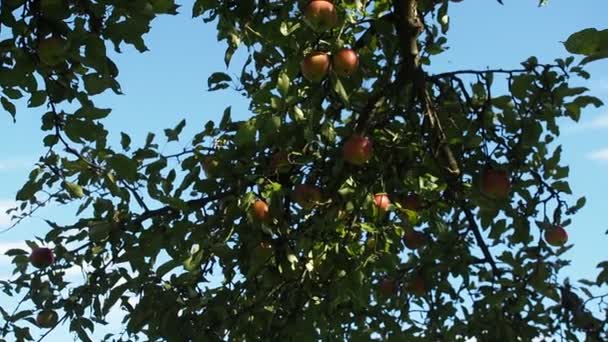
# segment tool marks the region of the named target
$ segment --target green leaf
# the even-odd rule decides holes
[[[231,123],[232,123],[231,114],[231,106],[228,106],[224,111],[221,119],[219,124],[219,128],[222,130],[226,130]]]
[[[225,73],[221,72],[216,72],[211,75],[208,79],[208,85],[209,91],[214,91],[224,89],[229,87],[230,85],[227,83],[232,81],[231,77]]]
[[[586,63],[608,57],[608,29],[600,31],[594,28],[588,28],[570,35],[564,44],[567,51],[574,54],[580,54],[588,56],[581,63]]]
[[[123,149],[123,150],[127,151],[130,150],[131,138],[126,133],[122,132],[121,133],[121,145]]]
[[[16,110],[16,108],[14,104],[9,101],[6,97],[1,97],[0,100],[0,102],[5,110],[12,116],[13,120],[15,120]]]
[[[345,104],[349,104],[349,98],[348,94],[341,81],[340,78],[336,77],[337,78],[333,78],[334,84],[334,91],[339,95],[341,99]]]
[[[136,182],[138,175],[137,171],[138,165],[138,161],[131,159],[126,156],[122,154],[116,154],[109,158],[108,161],[109,166],[115,171],[117,176],[126,180],[130,182]]]
[[[164,131],[168,142],[173,141],[178,141],[179,139],[179,135],[182,131],[186,124],[186,120],[184,119],[178,123],[175,128],[171,129],[165,129]]]
[[[79,185],[75,183],[67,181],[62,181],[62,185],[67,192],[74,198],[80,198],[84,197],[84,193],[83,188]]]
[[[255,125],[256,119],[251,119],[241,123],[234,138],[235,144],[240,147],[246,147],[251,146],[255,144],[257,130]]]
[[[41,106],[42,105],[46,102],[47,96],[46,92],[42,91],[35,91],[31,93],[31,97],[28,101],[28,107],[32,108]]]

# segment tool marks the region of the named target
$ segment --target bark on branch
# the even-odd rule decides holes
[[[395,15],[395,26],[400,43],[403,67],[407,72],[401,77],[406,77],[408,81],[413,82],[413,88],[416,93],[416,98],[421,105],[425,116],[425,125],[428,126],[428,133],[430,137],[431,148],[434,154],[438,159],[443,169],[447,172],[449,177],[455,177],[460,175],[460,169],[452,151],[450,147],[447,143],[446,137],[432,101],[432,97],[426,83],[426,75],[420,64],[420,54],[418,42],[419,37],[424,29],[424,23],[418,12],[418,0],[393,0],[393,7]]]

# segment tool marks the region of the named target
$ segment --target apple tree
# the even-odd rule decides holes
[[[232,341],[268,340],[303,341],[454,341],[475,338],[479,341],[525,341],[550,336],[568,340],[608,340],[605,297],[591,293],[608,282],[608,264],[595,281],[585,280],[580,286],[558,281],[559,271],[569,264],[562,256],[568,249],[568,227],[586,199],[573,197],[567,180],[569,168],[561,163],[558,119],[567,118],[578,121],[585,107],[603,105],[584,88],[570,84],[589,78],[584,64],[606,56],[606,31],[588,30],[566,41],[569,52],[588,56],[579,63],[573,55],[545,62],[531,56],[518,67],[433,73],[433,59],[447,49],[450,8],[463,1],[429,0],[194,1],[191,15],[216,27],[219,40],[227,43],[224,59],[227,67],[238,48],[247,53],[236,77],[219,70],[208,79],[211,92],[234,87],[249,100],[250,118],[235,122],[228,106],[219,121],[206,122],[195,136],[183,137],[185,119],[159,137],[152,133],[140,145],[122,133],[119,146],[111,146],[103,120],[111,110],[94,106],[94,95],[110,90],[120,94],[119,67],[107,56],[107,46],[118,51],[127,44],[146,51],[144,38],[155,16],[178,13],[173,0],[96,1],[2,0],[0,20],[2,28],[1,104],[15,118],[15,101],[27,94],[29,106],[41,109],[46,151],[16,196],[20,206],[11,212],[17,223],[47,205],[77,204],[74,221],[66,226],[48,218],[48,234],[28,243],[30,250],[11,249],[15,277],[0,283],[3,292],[20,299],[20,306],[10,311],[0,307],[0,337],[20,341],[34,340],[63,324],[85,342],[113,309],[123,313],[123,325],[103,340]],[[68,283],[65,273],[75,266],[87,274],[82,283]],[[165,155],[159,146],[178,143],[187,147]]]

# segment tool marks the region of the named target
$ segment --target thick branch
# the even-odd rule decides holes
[[[167,215],[171,215],[177,213],[179,209],[170,206],[166,206],[158,209],[153,210],[145,211],[134,220],[131,222],[136,224],[140,224],[149,219],[156,217]],[[203,198],[190,200],[185,203],[190,208],[195,210],[196,209],[202,208],[206,205],[214,201],[219,200],[234,193],[231,191],[227,191],[229,192],[220,193],[212,196],[208,196]]]
[[[430,93],[426,85],[426,75],[421,66],[419,60],[419,50],[418,41],[419,35],[424,31],[424,24],[418,12],[418,0],[393,0],[393,5],[395,16],[395,25],[400,43],[403,67],[407,72],[402,76],[413,82],[413,88],[416,93],[416,98],[420,101],[428,127],[431,140],[431,149],[436,156],[441,155],[444,159],[439,161],[443,169],[447,172],[449,176],[456,176],[460,175],[460,169],[452,151],[450,147],[447,143],[447,139],[433,105],[433,101]]]
[[[473,214],[470,209],[462,207],[464,212],[467,220],[478,244],[481,249],[485,259],[485,261],[489,263],[495,276],[500,276],[500,271],[497,266],[495,261],[490,251],[481,234],[479,226],[478,226]]]

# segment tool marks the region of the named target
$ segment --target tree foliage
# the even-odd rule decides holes
[[[3,292],[20,297],[25,308],[9,312],[1,307],[2,337],[32,341],[31,328],[37,312],[59,311],[55,324],[69,323],[69,329],[85,342],[113,308],[124,312],[124,329],[104,340],[138,339],[178,341],[254,340],[451,341],[474,337],[481,341],[529,341],[536,337],[557,336],[573,341],[583,336],[592,341],[608,340],[607,316],[589,306],[605,299],[589,291],[608,282],[608,264],[602,262],[599,277],[576,284],[558,283],[557,273],[569,263],[560,256],[572,246],[554,247],[544,235],[571,224],[571,218],[586,202],[573,197],[567,180],[569,168],[561,163],[558,120],[565,117],[578,122],[584,107],[602,105],[601,101],[569,82],[589,78],[583,64],[606,56],[606,32],[590,29],[573,35],[565,44],[569,52],[588,56],[579,64],[572,56],[543,63],[533,56],[514,69],[460,70],[436,74],[430,71],[433,58],[447,48],[450,8],[456,2],[424,0],[333,1],[338,17],[335,27],[314,27],[302,18],[309,1],[197,0],[192,7],[192,16],[216,26],[219,40],[228,43],[224,58],[228,66],[238,48],[246,49],[246,59],[237,77],[219,71],[208,78],[210,92],[235,87],[250,100],[251,118],[234,122],[228,106],[219,122],[208,121],[200,132],[183,140],[184,121],[164,131],[164,138],[151,133],[141,145],[122,132],[120,146],[110,146],[103,120],[111,110],[94,106],[93,96],[109,90],[119,93],[118,68],[107,55],[106,46],[146,49],[143,37],[156,15],[177,13],[178,8],[172,0],[94,1],[2,0],[0,20],[7,38],[0,43],[2,106],[15,117],[15,100],[28,95],[28,106],[44,108],[42,127],[48,149],[16,196],[21,205],[13,213],[18,222],[46,204],[79,204],[73,225],[60,225],[48,219],[49,231],[42,239],[27,242],[31,249],[51,245],[56,258],[49,267],[33,269],[26,250],[11,250],[16,277],[0,283]],[[303,78],[300,63],[310,52],[335,53],[346,46],[356,50],[359,60],[358,70],[348,78],[331,71],[317,83]],[[371,156],[350,164],[343,148],[352,137],[369,139]],[[66,282],[65,271],[76,266],[87,272],[82,284]],[[164,155],[159,146],[189,142],[179,153]]]

